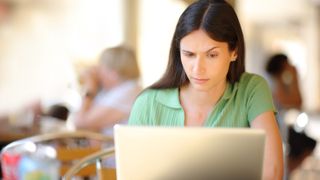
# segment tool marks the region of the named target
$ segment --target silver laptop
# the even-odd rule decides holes
[[[115,138],[115,149],[117,176],[118,180],[182,180],[221,179],[225,180],[232,179],[236,179],[257,180],[262,178],[262,170],[264,149],[265,135],[262,130],[256,130],[248,128],[193,128],[161,127],[140,127],[121,125],[114,126]]]

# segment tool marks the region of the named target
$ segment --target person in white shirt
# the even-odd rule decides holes
[[[74,115],[74,123],[76,128],[93,130],[102,132],[108,135],[113,135],[113,125],[121,123],[126,123],[133,103],[136,97],[140,93],[141,89],[138,81],[140,76],[140,74],[135,54],[132,50],[124,46],[118,46],[104,50],[100,57],[99,63],[99,67],[92,67],[84,72],[81,78],[84,89],[83,100],[80,110]]]

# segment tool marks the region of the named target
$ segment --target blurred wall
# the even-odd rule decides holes
[[[168,60],[171,41],[175,28],[178,19],[183,11],[187,5],[183,1],[179,0],[140,0],[138,17],[139,17],[138,35],[137,39],[138,45],[137,47],[138,51],[138,57],[140,61],[140,67],[142,71],[142,82],[145,87],[150,85],[160,78],[163,74],[166,68]]]
[[[61,101],[66,101],[73,109],[80,104],[80,99],[76,68],[78,64],[94,63],[96,58],[104,48],[122,43],[124,38],[124,30],[123,0],[114,1],[96,0],[70,0],[66,1],[46,0],[11,0],[9,11],[2,11],[0,20],[0,111],[12,111],[34,100],[39,99],[48,104]]]

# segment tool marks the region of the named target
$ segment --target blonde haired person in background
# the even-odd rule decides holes
[[[135,54],[130,48],[123,46],[116,46],[118,47],[109,48],[103,51],[99,60],[99,66],[89,68],[82,74],[81,79],[84,88],[83,101],[80,110],[76,113],[74,121],[76,128],[100,131],[111,136],[113,133],[112,129],[114,124],[122,123],[126,123],[133,103],[136,97],[140,92],[141,88],[139,85],[138,81],[140,74]]]

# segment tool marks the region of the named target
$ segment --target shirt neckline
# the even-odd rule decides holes
[[[174,88],[170,89],[164,89],[160,91],[159,92],[157,95],[156,100],[160,103],[168,107],[173,108],[182,108],[179,98],[179,88]],[[233,84],[233,85],[228,82],[227,83],[227,87],[223,94],[223,95],[216,105],[218,105],[221,100],[226,100],[228,99],[235,93],[238,86],[238,83]]]

